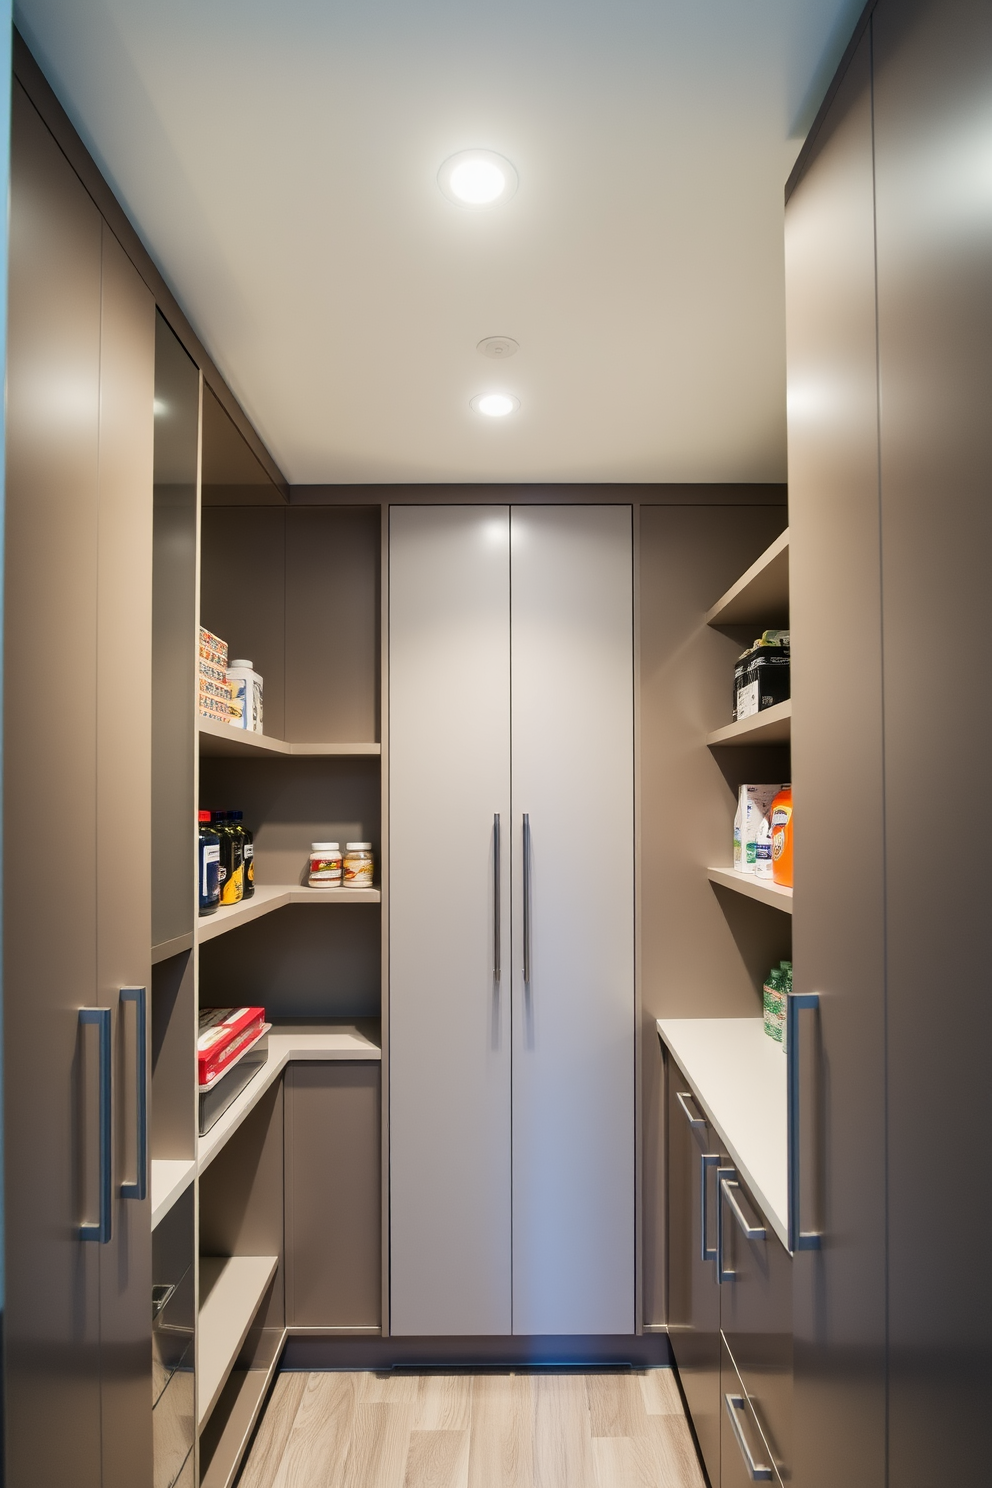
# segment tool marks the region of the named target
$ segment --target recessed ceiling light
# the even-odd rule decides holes
[[[503,336],[493,336],[484,339],[477,344],[477,349],[481,355],[494,359],[505,359],[515,354],[519,349],[519,343],[512,338]]]
[[[490,418],[498,418],[505,417],[519,408],[519,401],[516,397],[506,394],[493,392],[478,395],[471,400],[471,407],[476,411]]]
[[[468,150],[460,152],[446,160],[438,172],[438,183],[443,194],[456,204],[471,207],[488,206],[507,199],[515,192],[518,182],[517,174],[512,164],[502,156],[488,150]]]

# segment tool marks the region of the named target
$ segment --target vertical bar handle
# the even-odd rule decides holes
[[[700,1161],[701,1206],[701,1258],[704,1262],[717,1259],[717,1249],[707,1245],[708,1233],[708,1204],[707,1200],[708,1186],[708,1171],[712,1168],[719,1168],[720,1156],[716,1154],[702,1154]]]
[[[522,879],[523,901],[523,978],[525,986],[530,984],[531,977],[531,836],[529,814],[524,812],[522,819]]]
[[[735,1182],[737,1178],[736,1170],[731,1167],[719,1167],[716,1174],[716,1199],[717,1203],[716,1226],[716,1280],[719,1285],[732,1280],[735,1273],[724,1266],[724,1241],[725,1235],[723,1193],[726,1182]]]
[[[148,1143],[147,1055],[147,989],[143,987],[129,987],[120,989],[120,1001],[135,1003],[135,1081],[136,1103],[136,1178],[134,1182],[123,1182],[120,1188],[121,1198],[145,1200],[147,1193]]]
[[[746,1439],[740,1418],[746,1412],[746,1402],[744,1396],[733,1391],[724,1395],[725,1404],[735,1438],[743,1458],[751,1481],[772,1481],[773,1473],[769,1465],[756,1463]]]
[[[500,840],[500,814],[495,812],[493,820],[493,877],[494,881],[493,916],[493,976],[495,984],[501,982],[501,863]]]
[[[790,993],[787,999],[786,1057],[787,1061],[787,1139],[788,1161],[788,1239],[790,1252],[820,1249],[821,1238],[818,1233],[803,1231],[801,1223],[801,1133],[800,1106],[800,1056],[798,1034],[798,1023],[800,1011],[819,1009],[819,997],[817,993]]]
[[[79,1227],[79,1239],[104,1244],[111,1240],[112,1200],[112,1086],[111,1010],[101,1008],[80,1008],[78,1013],[80,1026],[96,1025],[98,1032],[99,1062],[99,1107],[98,1122],[99,1144],[99,1219],[97,1223],[83,1222]]]
[[[676,1098],[686,1118],[690,1128],[705,1128],[706,1124],[705,1118],[692,1114],[686,1102],[694,1099],[690,1092],[682,1092],[676,1091]]]

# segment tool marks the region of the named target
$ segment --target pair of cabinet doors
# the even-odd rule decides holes
[[[397,1336],[627,1334],[634,1331],[634,971],[632,515],[630,506],[441,506],[392,508],[389,545],[389,832],[391,1329]]]

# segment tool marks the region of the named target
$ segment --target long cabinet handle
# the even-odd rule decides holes
[[[693,1115],[686,1103],[689,1100],[695,1100],[690,1092],[680,1092],[676,1091],[676,1098],[687,1120],[688,1124],[691,1128],[701,1128],[706,1126],[706,1122],[705,1118]]]
[[[495,984],[501,982],[501,862],[500,839],[500,814],[495,812],[493,820],[493,876],[494,880],[493,903],[493,975]]]
[[[523,978],[525,985],[529,985],[531,978],[531,837],[529,814],[524,813],[522,817],[522,880],[523,902]]]
[[[98,1125],[99,1160],[99,1219],[97,1223],[81,1222],[78,1233],[81,1240],[107,1244],[111,1238],[112,1212],[112,1083],[111,1010],[102,1008],[80,1008],[78,1014],[80,1026],[95,1025],[98,1031],[99,1065],[99,1102]]]
[[[737,1176],[735,1169],[731,1167],[718,1167],[716,1175],[717,1211],[716,1216],[716,1281],[720,1285],[733,1279],[734,1271],[725,1269],[724,1262],[724,1206],[722,1200],[726,1183],[735,1181]]]
[[[148,1143],[147,1055],[147,989],[143,987],[128,987],[120,990],[120,1001],[135,1003],[135,1080],[136,1102],[136,1178],[134,1182],[123,1182],[120,1188],[121,1198],[145,1200],[147,1193]]]
[[[766,1229],[760,1225],[752,1225],[741,1208],[736,1196],[740,1189],[736,1179],[723,1178],[721,1185],[721,1200],[727,1203],[745,1237],[750,1241],[762,1241],[766,1239]]]
[[[707,1243],[709,1227],[708,1222],[708,1173],[711,1168],[718,1168],[721,1160],[719,1154],[702,1154],[700,1160],[701,1212],[700,1216],[701,1228],[701,1259],[705,1262],[717,1259],[717,1247],[709,1247]]]
[[[724,1395],[725,1404],[735,1438],[744,1460],[751,1481],[770,1481],[774,1475],[769,1465],[756,1463],[743,1431],[740,1417],[746,1412],[746,1402],[743,1395],[733,1392],[729,1392]]]
[[[821,1237],[817,1232],[803,1231],[801,1221],[801,1148],[800,1077],[801,1067],[798,1034],[799,1012],[819,1009],[819,997],[817,993],[789,993],[787,1000],[786,1016],[787,1060],[787,1139],[788,1161],[788,1239],[790,1252],[820,1249]]]

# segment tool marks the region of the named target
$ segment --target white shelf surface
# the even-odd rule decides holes
[[[201,1257],[199,1261],[199,1308],[197,1330],[198,1427],[208,1418],[233,1367],[269,1284],[278,1267],[278,1256],[235,1256],[226,1258]]]
[[[747,897],[754,899],[791,915],[793,911],[793,889],[781,886],[768,879],[759,879],[755,875],[739,873],[732,869],[709,867],[706,871],[710,881],[733,890]]]
[[[271,736],[233,727],[198,715],[197,726],[200,755],[215,756],[267,757],[376,756],[381,755],[381,744],[373,742],[320,742],[302,743],[285,741]]]
[[[204,1171],[290,1061],[381,1061],[381,1048],[357,1025],[343,1024],[322,1029],[310,1024],[299,1028],[282,1028],[276,1023],[268,1037],[267,1061],[206,1135],[198,1139],[198,1173]]]
[[[151,1163],[151,1226],[153,1230],[191,1183],[196,1173],[197,1164],[195,1159],[170,1160],[154,1159]]]
[[[785,743],[791,740],[792,701],[788,700],[752,715],[746,719],[729,724],[708,734],[706,741],[708,746],[720,745],[724,746],[762,744]]]
[[[759,626],[763,630],[785,621],[789,612],[789,532],[787,528],[727,592],[717,602],[706,616],[706,624],[718,627]]]
[[[684,1074],[699,1105],[719,1135],[728,1154],[783,1245],[788,1246],[786,1057],[781,1046],[765,1034],[761,1017],[745,1019],[665,1019],[657,1021],[658,1032]]]
[[[256,883],[253,896],[236,904],[218,908],[213,914],[199,917],[196,929],[197,942],[202,943],[290,904],[318,905],[356,903],[380,903],[382,897],[378,888],[351,888],[317,889],[302,885],[261,885]]]

